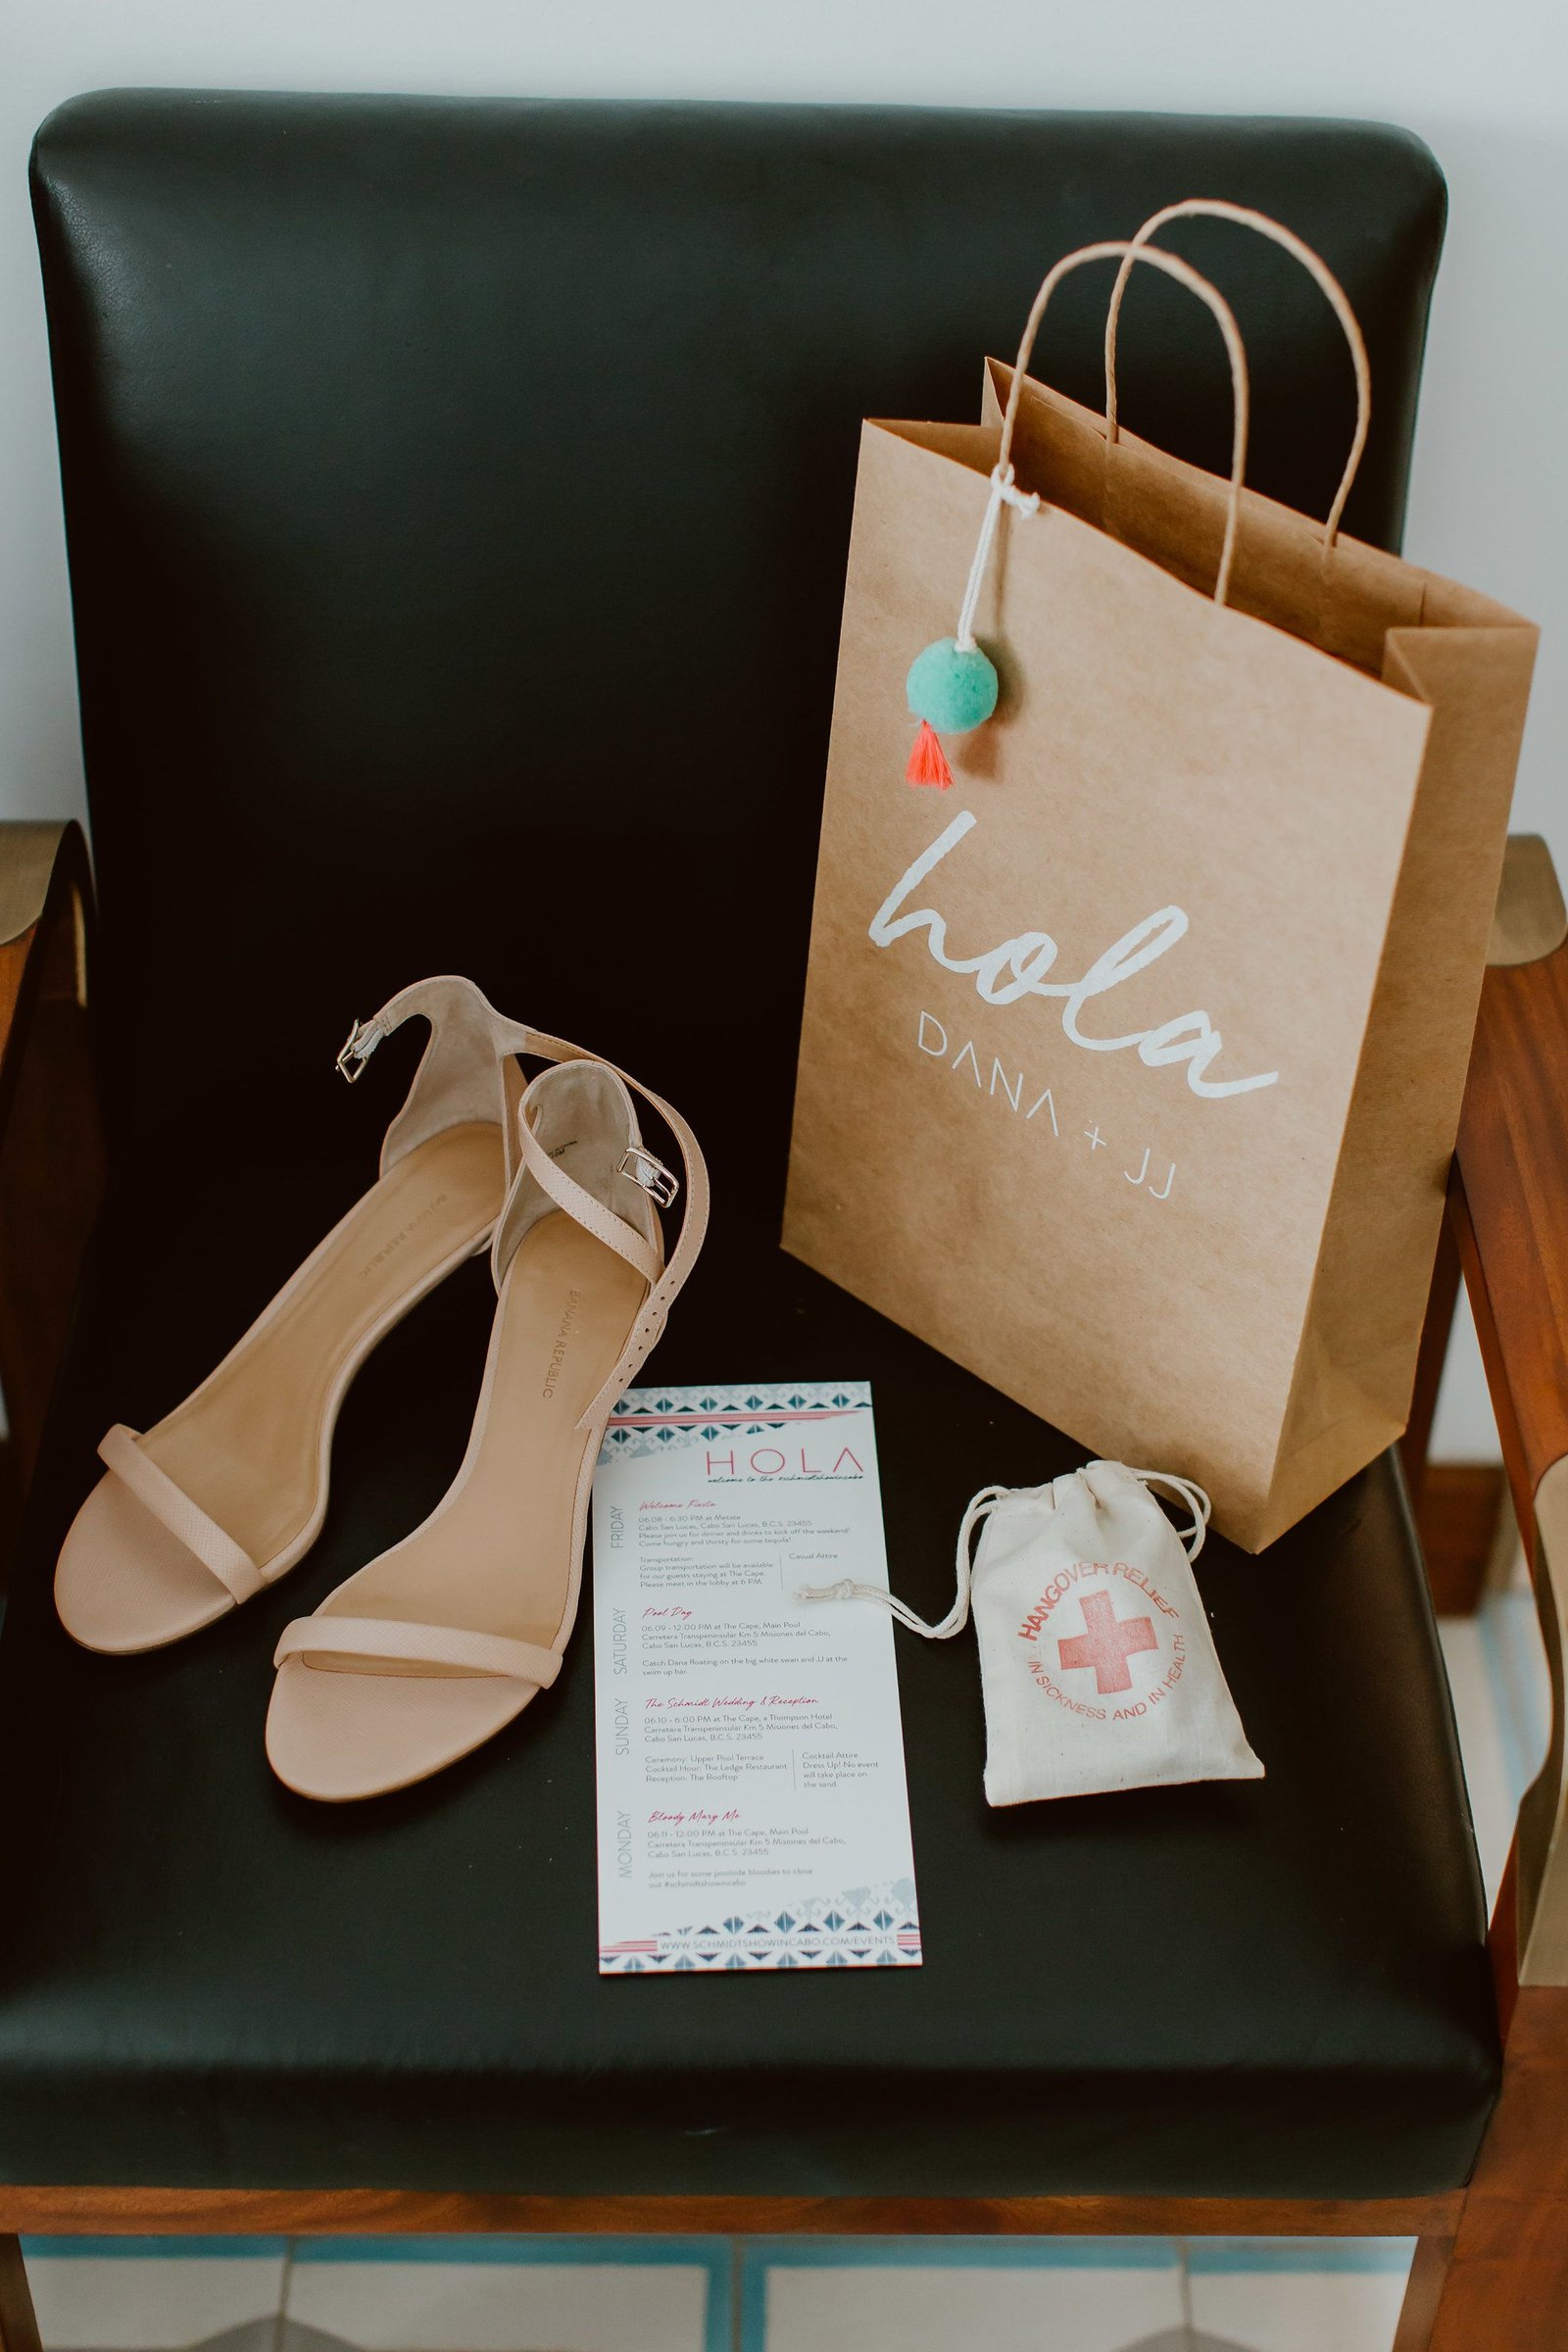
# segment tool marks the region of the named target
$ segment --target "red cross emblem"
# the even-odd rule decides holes
[[[1153,1626],[1148,1616],[1118,1621],[1109,1595],[1096,1592],[1081,1599],[1085,1634],[1058,1642],[1060,1663],[1063,1670],[1095,1669],[1098,1694],[1128,1690],[1133,1685],[1127,1662],[1130,1656],[1158,1647]]]

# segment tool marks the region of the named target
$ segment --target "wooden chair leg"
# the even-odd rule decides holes
[[[1449,2236],[1421,2236],[1418,2240],[1392,2352],[1430,2352],[1435,2323],[1452,2256],[1454,2240]]]
[[[1505,1473],[1499,1463],[1468,1462],[1434,1462],[1427,1465],[1417,1528],[1435,1609],[1440,1616],[1474,1616],[1498,1567],[1499,1544],[1512,1530],[1505,1518],[1507,1495]]]
[[[1503,2090],[1463,2207],[1429,2337],[1411,2336],[1410,2352],[1551,2352],[1568,2345],[1568,1988],[1521,1986],[1506,2045]]]
[[[16,2235],[0,2234],[0,2352],[41,2352],[40,2339],[28,2281],[19,2240]]]

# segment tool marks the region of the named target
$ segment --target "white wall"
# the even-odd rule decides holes
[[[714,96],[1339,115],[1398,121],[1427,138],[1450,180],[1451,221],[1433,320],[1407,538],[1410,556],[1498,596],[1541,621],[1546,634],[1516,805],[1516,826],[1544,831],[1568,876],[1568,0],[0,0],[0,814],[75,810],[81,800],[68,615],[42,320],[24,177],[30,132],[57,101],[88,87],[134,83],[602,95]],[[1440,1415],[1439,1450],[1463,1455],[1490,1447],[1490,1424],[1473,1348],[1457,1349]]]

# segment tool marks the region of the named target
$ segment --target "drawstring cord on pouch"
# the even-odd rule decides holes
[[[1162,1487],[1172,1492],[1185,1503],[1192,1514],[1192,1527],[1176,1531],[1190,1560],[1196,1559],[1203,1547],[1211,1515],[1211,1505],[1207,1494],[1194,1482],[1175,1474],[1132,1468],[1129,1474],[1149,1489]]]
[[[907,1630],[931,1640],[949,1640],[963,1630],[970,1617],[975,1531],[1003,1499],[1018,1491],[995,1484],[977,1491],[966,1506],[957,1537],[956,1561],[956,1597],[945,1619],[933,1626],[922,1619],[887,1588],[845,1578],[828,1585],[799,1587],[795,1597],[801,1602],[864,1599],[880,1603]],[[1150,1491],[1159,1486],[1175,1494],[1192,1513],[1192,1526],[1175,1531],[1191,1561],[1202,1550],[1212,1507],[1205,1492],[1195,1483],[1176,1474],[1146,1470],[1130,1470],[1128,1474]]]
[[[956,1549],[956,1596],[946,1617],[935,1627],[925,1622],[886,1588],[844,1578],[829,1586],[798,1588],[796,1596],[799,1601],[868,1599],[881,1603],[907,1629],[928,1639],[947,1640],[960,1632],[968,1621],[972,1579],[971,1545],[975,1527],[1010,1490],[1001,1485],[981,1489],[968,1503],[960,1527]]]

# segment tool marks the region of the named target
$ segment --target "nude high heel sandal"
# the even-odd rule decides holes
[[[701,1248],[709,1213],[706,1166],[690,1127],[665,1102],[638,1086],[676,1137],[686,1167],[686,1205],[678,1243],[666,1266],[656,1206],[671,1206],[679,1185],[643,1144],[624,1075],[563,1042],[534,1036],[528,1050],[554,1062],[526,1090],[519,1116],[520,1163],[491,1252],[499,1303],[471,1438],[453,1487],[423,1525],[341,1585],[313,1616],[290,1623],[276,1647],[277,1676],[267,1724],[267,1751],[276,1775],[297,1793],[330,1801],[368,1797],[426,1778],[493,1737],[557,1677],[576,1614],[592,1477],[608,1416],[654,1344]]]
[[[75,1641],[97,1651],[135,1652],[170,1643],[208,1625],[277,1580],[309,1550],[326,1511],[330,1441],[343,1395],[372,1348],[422,1297],[490,1239],[514,1172],[514,1105],[523,1089],[516,1059],[530,1032],[499,1015],[469,980],[438,976],[404,989],[368,1022],[357,1022],[337,1063],[352,1083],[381,1041],[412,1015],[427,1018],[432,1032],[404,1105],[385,1135],[378,1179],[331,1231],[200,1388],[145,1435],[117,1424],[98,1447],[107,1471],[81,1507],[61,1551],[54,1582],[59,1617]]]

